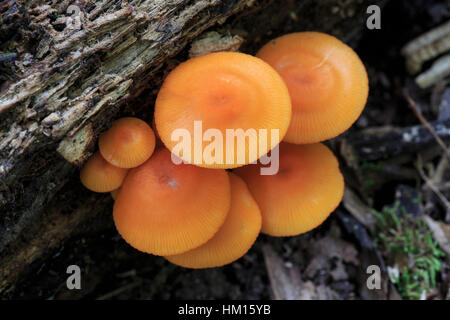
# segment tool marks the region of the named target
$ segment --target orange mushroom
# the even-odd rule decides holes
[[[98,151],[89,159],[83,167],[80,172],[80,178],[83,185],[88,189],[95,192],[99,192],[103,193],[112,191],[120,187],[128,171],[127,169],[117,167],[112,165],[103,159],[103,158]]]
[[[242,257],[251,247],[255,241],[261,229],[261,214],[258,206],[249,191],[244,181],[234,174],[230,173],[231,195],[231,205],[230,210],[223,225],[211,240],[205,244],[197,248],[178,255],[165,256],[167,260],[177,265],[188,268],[204,268],[219,267],[230,263]]]
[[[99,148],[101,153],[105,160],[118,167],[127,168],[137,167],[146,161],[152,154],[155,148],[155,134],[149,125],[141,119],[130,117],[126,117],[115,121],[110,129],[101,135],[99,139]]]
[[[338,161],[330,150],[323,144],[298,145],[281,143],[279,153],[279,172],[274,175],[260,175],[260,165],[251,165],[236,169],[236,173],[244,179],[260,208],[262,216],[262,233],[274,236],[292,236],[301,234],[311,230],[321,224],[339,204],[343,196],[344,186],[344,181],[339,169]]]
[[[246,54],[234,52],[217,52],[190,59],[176,67],[166,78],[158,94],[155,105],[155,119],[158,132],[166,147],[186,162],[208,168],[233,168],[253,162],[277,145],[286,134],[291,118],[291,105],[288,91],[283,81],[276,71],[260,59]],[[182,151],[178,151],[182,139],[172,137],[182,131],[189,134],[189,142]],[[252,138],[246,138],[240,133],[248,133]],[[227,140],[227,133],[237,133],[234,137],[230,134]],[[279,137],[270,135],[276,131]],[[244,148],[239,148],[239,141]],[[265,142],[260,144],[263,138]]]
[[[366,103],[369,88],[367,74],[364,66],[356,53],[348,46],[333,36],[316,32],[302,32],[284,35],[268,43],[259,50],[257,56],[271,65],[283,78],[289,90],[292,103],[292,120],[287,134],[284,141],[298,144],[315,143],[335,137],[349,128],[359,117]]]
[[[141,251],[157,255],[169,255],[178,254],[195,248],[205,243],[213,237],[225,220],[230,207],[230,182],[226,171],[207,169],[185,164],[175,165],[171,159],[171,154],[166,148],[159,148],[149,160],[139,167],[130,170],[116,198],[113,211],[114,222],[118,231],[127,243]]]

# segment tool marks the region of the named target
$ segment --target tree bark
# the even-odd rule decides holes
[[[367,5],[385,1],[277,0],[218,0],[124,1],[102,0],[57,1],[53,0],[19,1],[0,1],[0,297],[11,297],[25,281],[32,281],[33,271],[42,267],[48,257],[76,235],[82,234],[95,242],[99,233],[113,229],[110,214],[113,202],[108,195],[99,195],[88,192],[79,183],[78,168],[95,150],[97,137],[116,117],[133,114],[151,122],[155,95],[167,71],[187,57],[185,48],[197,36],[208,28],[224,33],[240,34],[244,39],[242,51],[251,53],[272,38],[287,32],[310,30],[329,32],[354,45],[364,29]],[[79,14],[70,16],[67,12],[70,5],[76,5],[80,10]],[[80,25],[74,19],[80,17]]]

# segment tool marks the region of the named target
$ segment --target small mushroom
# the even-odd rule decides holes
[[[103,193],[112,191],[120,187],[129,169],[120,168],[112,165],[104,159],[98,151],[89,159],[80,171],[80,178],[83,185],[91,191]]]
[[[229,173],[231,188],[231,205],[230,210],[223,225],[210,241],[197,248],[178,255],[166,256],[167,260],[182,267],[199,269],[204,268],[219,267],[231,263],[246,254],[256,240],[261,228],[261,214],[258,206],[249,191],[244,181],[233,173]]]
[[[317,32],[301,32],[284,35],[268,43],[259,50],[257,56],[271,65],[283,78],[289,90],[292,102],[292,120],[287,134],[284,141],[299,144],[315,143],[335,137],[348,129],[359,117],[366,103],[369,88],[366,70],[358,55],[348,46],[333,36]]]
[[[137,167],[146,161],[152,154],[155,148],[155,135],[152,129],[147,123],[140,119],[132,117],[126,117],[115,121],[110,129],[101,135],[99,139],[99,150],[105,160],[118,167],[127,168]]]
[[[277,145],[287,132],[291,117],[291,105],[288,91],[283,81],[274,69],[260,59],[246,54],[234,52],[217,52],[190,59],[176,67],[166,78],[158,94],[155,105],[155,119],[158,132],[165,146],[184,160],[189,163],[208,168],[233,168],[253,162]],[[223,152],[218,161],[205,162],[205,150],[212,142],[200,141],[201,156],[196,160],[195,142],[190,144],[191,152],[179,154],[173,150],[180,142],[172,140],[172,134],[177,130],[184,130],[189,133],[193,141],[198,138],[203,139],[203,136],[198,137],[194,129],[196,120],[201,122],[201,135],[211,128],[222,135]],[[267,129],[267,135],[262,135],[268,142],[258,151],[254,150],[247,145],[244,150],[245,154],[236,155],[237,144],[234,142],[234,155],[231,154],[233,148],[227,148],[225,142],[227,130],[239,130],[246,132],[249,128],[258,134],[260,129]],[[272,128],[278,130],[279,138],[271,139]],[[255,144],[259,146],[259,137]],[[246,158],[241,161],[239,157]]]
[[[213,237],[225,220],[230,207],[230,182],[226,171],[208,169],[186,164],[177,165],[172,162],[171,154],[166,148],[159,148],[149,160],[139,167],[131,169],[120,189],[114,204],[113,215],[116,228],[127,243],[141,251],[157,255],[170,255],[182,253],[195,248],[205,243]]]
[[[279,153],[279,172],[274,175],[260,175],[260,165],[251,165],[236,169],[235,172],[244,179],[261,210],[262,218],[262,232],[272,236],[295,236],[311,230],[320,225],[336,208],[342,200],[344,189],[344,180],[339,168],[338,161],[332,152],[323,144],[295,145],[281,142]]]

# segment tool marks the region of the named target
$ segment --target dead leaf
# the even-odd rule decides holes
[[[373,230],[376,222],[374,217],[371,213],[371,209],[366,205],[363,202],[350,188],[346,187],[343,198],[343,204],[344,208],[348,211],[363,225],[370,230]]]
[[[328,287],[324,285],[320,285],[316,286],[312,281],[302,281],[300,270],[294,265],[292,265],[288,268],[284,262],[270,245],[266,244],[263,248],[264,256],[274,299],[279,300],[328,300],[338,298],[338,294]]]
[[[450,226],[440,222],[434,220],[430,217],[424,214],[423,219],[431,230],[433,234],[434,239],[437,241],[441,249],[446,253],[447,259],[448,260],[450,260]]]

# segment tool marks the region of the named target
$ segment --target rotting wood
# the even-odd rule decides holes
[[[348,154],[352,154],[354,158],[360,161],[372,161],[394,157],[403,154],[413,154],[424,150],[424,148],[430,147],[436,144],[436,140],[427,128],[423,125],[415,125],[402,128],[391,128],[388,130],[382,130],[382,132],[377,132],[371,129],[359,132],[354,135],[349,135],[341,139],[341,152]],[[450,141],[450,120],[438,121],[430,122],[430,127],[443,142]]]

